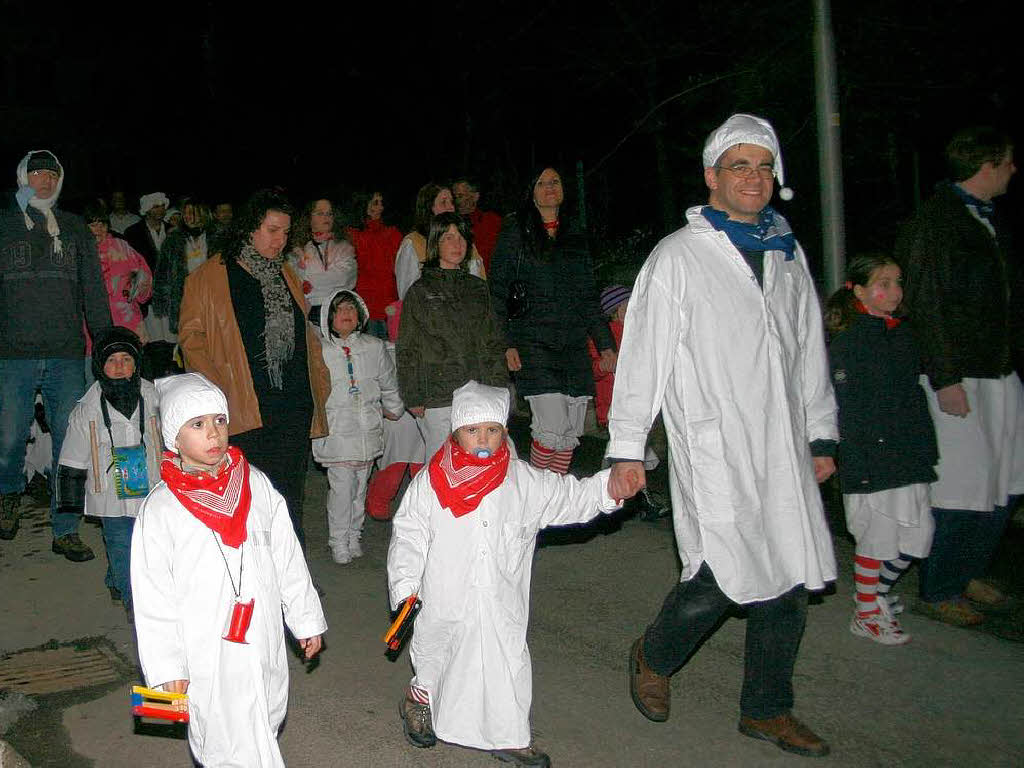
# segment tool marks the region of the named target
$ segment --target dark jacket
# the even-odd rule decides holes
[[[22,211],[12,204],[11,209],[0,211],[0,358],[85,358],[84,319],[94,339],[101,335],[112,325],[108,298],[102,276],[95,240],[79,217],[57,208],[54,213],[60,232],[63,253],[55,254],[52,236],[48,233],[45,217],[31,206],[27,209],[35,227],[30,231],[26,226]]]
[[[921,369],[919,353],[910,324],[906,321],[888,330],[883,319],[867,315],[857,315],[846,330],[835,337],[830,346],[831,376],[839,408],[838,472],[844,493],[867,493],[936,480],[934,465],[939,461],[936,438],[924,391],[919,382]]]
[[[158,314],[168,318],[170,330],[177,334],[181,302],[184,290],[184,283],[188,275],[187,252],[187,236],[185,228],[180,228],[168,234],[160,250],[156,268],[154,272],[154,285],[151,303],[154,311]],[[208,244],[208,252],[213,253]],[[208,234],[207,243],[211,240]]]
[[[964,378],[998,378],[1012,371],[1012,358],[1022,347],[1018,276],[1006,250],[1000,246],[983,224],[971,214],[950,185],[943,185],[904,228],[897,242],[896,256],[903,269],[906,307],[914,322],[914,328],[921,350],[924,369],[934,390],[960,382]]]
[[[124,237],[134,249],[144,257],[152,272],[156,273],[159,253],[159,249],[151,234],[145,216],[139,221],[126,228]]]
[[[421,276],[409,289],[403,301],[399,335],[396,345],[396,353],[400,394],[407,407],[441,408],[451,406],[453,391],[472,379],[486,385],[505,387],[509,384],[504,352],[506,347],[495,322],[485,282],[463,270],[425,267]]]
[[[595,395],[595,388],[587,346],[588,335],[599,351],[615,348],[606,320],[601,313],[590,254],[584,234],[569,222],[547,248],[539,249],[530,235],[522,231],[519,213],[506,218],[496,245],[488,278],[495,314],[506,339],[506,346],[518,349],[523,369],[515,375],[519,393],[525,396],[547,393],[559,393],[571,396]],[[524,281],[530,304],[528,313],[520,319],[508,319],[506,306],[509,284],[516,279]]]

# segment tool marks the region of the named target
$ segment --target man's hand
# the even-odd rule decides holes
[[[608,484],[608,493],[610,497],[620,503],[638,493],[646,485],[645,470],[642,461],[621,461],[612,464]]]
[[[505,353],[508,370],[513,372],[520,371],[522,367],[521,360],[517,348],[508,348]]]
[[[418,406],[416,407],[408,407],[407,411],[413,415],[414,417],[421,418],[425,415],[425,406]]]
[[[189,680],[185,679],[181,679],[165,682],[162,686],[165,692],[172,693],[177,693],[186,694],[189,684]]]
[[[304,655],[306,659],[311,659],[319,653],[322,647],[322,635],[318,635],[313,637],[305,639],[299,639],[298,642],[300,646],[304,651]]]
[[[600,354],[599,369],[605,373],[610,373],[615,372],[617,360],[617,355],[615,351],[610,349],[604,349]]]
[[[945,413],[954,416],[965,418],[970,411],[967,395],[961,383],[957,383],[943,388],[936,392],[940,409]]]
[[[830,457],[813,457],[813,463],[816,481],[822,483],[834,474],[836,470],[834,459]]]

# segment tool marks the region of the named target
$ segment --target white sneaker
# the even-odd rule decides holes
[[[876,600],[885,600],[888,604],[890,614],[894,616],[898,615],[904,612],[906,606],[898,594],[889,593],[885,595],[880,594],[876,595]],[[858,605],[857,595],[854,592],[852,599],[855,605]]]
[[[357,558],[363,556],[363,551],[361,545],[361,530],[350,532],[348,544],[349,552],[352,558]]]
[[[898,621],[890,614],[888,602],[884,599],[875,601],[879,609],[879,613],[862,618],[856,610],[851,618],[850,631],[856,636],[862,636],[884,645],[902,645],[911,641],[911,635],[903,631]]]
[[[887,601],[891,615],[896,616],[904,612],[905,606],[899,595],[890,593],[876,596]]]
[[[337,548],[332,550],[332,557],[335,563],[343,565],[348,564],[352,561],[352,556],[350,548]]]

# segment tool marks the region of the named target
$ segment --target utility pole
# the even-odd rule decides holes
[[[845,262],[845,234],[843,213],[842,168],[840,142],[840,117],[837,104],[836,69],[829,0],[813,0],[816,104],[819,156],[820,193],[822,214],[824,275],[826,292],[829,296],[844,282]]]

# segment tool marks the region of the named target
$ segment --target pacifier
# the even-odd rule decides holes
[[[475,451],[475,456],[480,459],[486,459],[491,457],[491,452],[484,448],[480,448]]]

